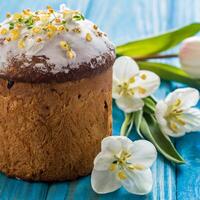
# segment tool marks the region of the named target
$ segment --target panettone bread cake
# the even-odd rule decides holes
[[[88,20],[84,19],[80,12],[69,10],[62,4],[60,11],[56,12],[49,6],[44,10],[34,12],[28,9],[16,14],[7,14],[7,19],[0,24],[0,170],[9,176],[12,176],[27,180],[46,181],[51,181],[72,180],[90,173],[93,166],[93,162],[94,158],[100,149],[101,140],[105,137],[111,134],[111,106],[112,100],[111,96],[112,72],[112,67],[115,57],[114,47],[108,39],[105,33],[101,32],[97,26]]]

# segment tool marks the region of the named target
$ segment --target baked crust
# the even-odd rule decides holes
[[[93,161],[100,149],[101,140],[105,137],[111,134],[111,111],[112,99],[111,95],[112,75],[112,70],[110,68],[104,72],[93,77],[71,82],[59,83],[48,83],[36,84],[16,82],[11,89],[7,89],[7,81],[0,80],[0,170],[9,176],[12,176],[27,180],[42,181],[53,181],[72,180],[90,173],[93,166]]]

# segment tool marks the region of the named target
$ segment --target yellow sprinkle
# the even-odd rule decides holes
[[[55,21],[57,23],[61,23],[61,20],[58,18],[56,18]]]
[[[54,13],[54,11],[52,7],[51,6],[47,6],[47,8],[50,13]]]
[[[102,37],[103,33],[98,31],[97,34],[97,36]]]
[[[22,49],[23,48],[25,47],[25,44],[23,39],[21,39],[20,41],[19,39],[18,46],[18,47]]]
[[[71,50],[66,52],[67,58],[71,59],[75,58],[75,53]]]
[[[66,41],[60,41],[60,44],[61,48],[65,49],[65,47],[67,43]]]
[[[93,27],[94,30],[97,30],[98,28],[98,26],[94,24]]]
[[[50,14],[51,13],[54,13],[54,10],[53,9],[49,9]]]
[[[146,93],[146,89],[141,87],[138,87],[138,92],[141,94],[145,94]]]
[[[41,32],[41,28],[35,27],[32,29],[32,32],[36,34],[40,34]]]
[[[116,164],[112,163],[109,168],[109,172],[110,170],[112,172],[116,170]]]
[[[124,180],[128,178],[127,177],[125,173],[123,172],[125,171],[119,171],[117,174],[117,175],[120,180]]]
[[[50,32],[47,33],[48,38],[52,38],[54,34],[54,33],[50,31]]]
[[[76,33],[81,33],[81,29],[79,28],[75,28],[71,30]]]
[[[10,31],[11,37],[11,39],[15,41],[15,40],[19,39],[20,35],[20,34],[19,30],[15,29],[14,29]]]
[[[146,74],[143,74],[140,76],[142,80],[146,80],[147,76]]]
[[[58,27],[57,28],[58,31],[62,31],[65,30],[65,27],[62,25]]]
[[[10,12],[9,14],[8,12],[6,15],[7,18],[10,18],[11,16]]]
[[[90,42],[92,39],[91,35],[89,34],[91,33],[87,33],[86,36],[86,41]]]
[[[25,9],[27,10],[23,10],[23,14],[26,15],[30,15],[30,9]]]
[[[52,25],[53,24],[49,24],[47,27],[47,29],[53,32],[57,31],[57,30],[56,26]]]
[[[38,42],[42,42],[42,38],[38,38],[37,37],[36,42],[40,43]]]
[[[14,21],[15,20],[20,20],[18,19],[22,18],[22,14],[18,13],[15,13],[13,16]]]
[[[11,40],[10,36],[9,38],[8,36],[6,39],[7,42],[10,42]]]
[[[40,17],[38,16],[34,16],[31,18],[35,21],[40,21]]]
[[[48,9],[52,9],[52,7],[48,5],[47,8]]]
[[[20,24],[16,24],[16,26],[18,29],[22,28],[22,25]]]
[[[62,49],[67,51],[71,51],[71,48],[69,44],[65,41],[60,41],[60,45]]]
[[[9,32],[8,31],[6,28],[2,28],[0,32],[0,34],[5,35]]]

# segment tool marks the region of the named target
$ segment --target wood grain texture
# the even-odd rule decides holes
[[[177,167],[172,164],[159,155],[157,161],[152,168],[154,180],[153,192],[145,196],[138,196],[129,194],[123,189],[117,191],[111,194],[102,195],[98,195],[93,192],[90,185],[90,176],[86,177],[73,182],[67,182],[51,184],[37,183],[31,183],[8,178],[4,175],[0,175],[0,200],[77,200],[114,200],[112,199],[129,200],[145,199],[152,200],[196,200],[200,199],[200,133],[193,133],[175,141],[176,145],[180,152],[186,160],[187,164]],[[101,29],[105,31],[116,45],[138,38],[149,36],[153,34],[157,34],[173,28],[179,27],[195,21],[200,21],[200,0],[169,0],[80,0],[69,0],[65,2],[69,8],[81,10],[87,17],[99,25]],[[51,5],[55,8],[58,8],[59,4],[66,1],[60,0],[46,0],[40,1],[28,0],[10,0],[8,5],[8,1],[0,1],[0,20],[2,20],[6,12],[14,12],[29,7],[33,9],[39,9],[43,8],[47,5]],[[123,114],[113,103],[113,134],[118,135],[123,118]],[[178,87],[182,87],[182,84],[163,82],[160,89],[156,94],[156,98],[160,99],[167,95],[172,90]],[[138,139],[134,131],[132,131],[131,139]],[[179,62],[175,59],[170,60],[174,65]],[[178,48],[169,52],[177,52]]]

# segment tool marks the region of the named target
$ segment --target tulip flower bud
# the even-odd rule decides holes
[[[187,73],[193,78],[198,79],[200,79],[200,37],[196,37],[198,36],[194,37],[191,37],[184,40],[180,49],[179,56],[181,65],[183,70]]]

